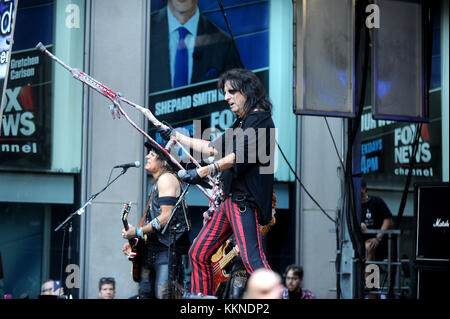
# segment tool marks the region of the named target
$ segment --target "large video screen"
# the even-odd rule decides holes
[[[230,110],[217,86],[219,76],[227,70],[241,66],[256,72],[268,91],[269,61],[269,1],[232,0],[224,1],[224,8],[235,42],[231,36],[222,11],[216,1],[200,0],[179,1],[175,0],[151,1],[150,51],[149,62],[150,73],[149,84],[149,108],[158,119],[166,121],[186,135],[207,139],[213,139],[234,123],[235,115]],[[186,50],[185,60],[179,60],[176,53],[180,37],[178,29],[181,24],[189,31],[184,35]],[[150,123],[149,132],[158,142],[162,141]],[[180,158],[185,157],[179,152]],[[182,12],[192,12],[187,15]],[[180,70],[182,75],[180,80]]]

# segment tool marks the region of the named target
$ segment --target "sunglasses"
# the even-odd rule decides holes
[[[115,282],[115,281],[114,277],[102,277],[100,280],[100,282]]]

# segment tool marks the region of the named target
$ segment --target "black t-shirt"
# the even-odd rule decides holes
[[[392,214],[384,201],[380,198],[376,196],[369,196],[367,201],[362,204],[362,222],[365,223],[368,229],[381,229],[383,222],[385,218],[391,218]],[[374,238],[377,234],[364,234],[365,239]]]
[[[272,140],[275,136],[274,127],[270,112],[266,111],[253,111],[243,120],[239,119],[217,139],[209,144],[217,150],[220,156],[224,157],[233,152],[236,154],[236,160],[234,165],[229,169],[222,172],[225,196],[236,193],[244,194],[247,198],[254,202],[258,209],[258,220],[261,225],[265,225],[269,223],[272,217],[272,206],[274,151],[274,141]]]
[[[299,300],[304,298],[302,298],[303,296],[301,288],[299,292],[293,292],[288,290],[288,297],[289,295],[288,299],[292,299]]]

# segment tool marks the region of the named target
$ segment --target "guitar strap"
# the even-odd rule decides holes
[[[143,215],[140,222],[139,226],[139,228],[144,226],[143,225],[143,224],[145,220],[147,213],[148,210],[151,202],[154,190],[154,187],[152,187],[152,190],[150,195],[145,209],[143,213]]]
[[[144,222],[150,205],[153,195],[155,188],[155,186],[152,186],[152,188],[148,201],[139,225],[139,228],[142,227]],[[191,222],[189,218],[188,219],[187,214],[186,209],[187,211],[186,203],[187,202],[183,201],[182,206],[186,220],[189,229],[191,229]],[[180,181],[180,185],[181,191],[183,188],[181,182]]]

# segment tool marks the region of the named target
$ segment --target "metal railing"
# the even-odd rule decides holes
[[[388,251],[387,258],[382,261],[365,261],[365,265],[371,264],[382,265],[387,265],[387,285],[379,286],[379,288],[375,290],[365,287],[365,293],[367,294],[380,295],[384,294],[388,294],[389,290],[389,286],[391,281],[392,275],[392,266],[396,266],[395,277],[395,283],[393,287],[393,295],[401,295],[402,292],[410,289],[410,286],[400,286],[400,280],[401,276],[400,268],[402,264],[411,262],[411,259],[400,259],[400,242],[401,230],[397,229],[389,229],[385,230],[377,229],[368,229],[362,234],[377,234],[382,233],[387,235],[388,241]],[[394,259],[392,252],[393,247],[392,246],[394,237],[396,237],[396,256]],[[329,259],[329,263],[335,263],[337,259]],[[328,291],[337,291],[337,288],[329,288]],[[353,259],[353,263],[358,262],[358,259]]]
[[[400,244],[401,230],[397,229],[389,229],[385,230],[377,229],[368,229],[362,233],[365,234],[378,234],[380,233],[388,235],[388,250],[387,259],[380,261],[365,261],[365,265],[372,264],[383,265],[387,265],[387,280],[388,286],[381,287],[377,290],[367,290],[367,293],[372,294],[383,294],[389,292],[389,284],[391,283],[392,273],[392,266],[396,266],[395,275],[395,284],[393,287],[393,295],[400,295],[404,289],[409,291],[410,287],[400,287],[400,267],[403,263],[408,262],[409,264],[410,260],[408,259],[400,259]],[[394,259],[392,252],[393,247],[392,247],[394,236],[396,237],[396,256]]]

